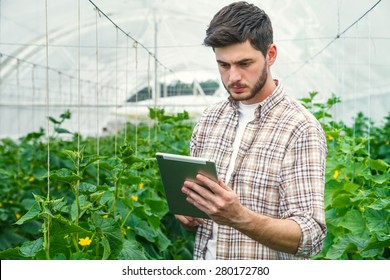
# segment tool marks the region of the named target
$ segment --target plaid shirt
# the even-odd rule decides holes
[[[254,120],[248,123],[243,135],[232,175],[228,184],[237,194],[241,203],[254,212],[280,219],[292,219],[300,226],[302,235],[297,253],[294,255],[273,250],[252,239],[231,227],[219,224],[217,240],[217,259],[302,259],[309,258],[319,252],[326,234],[324,207],[324,179],[327,150],[324,133],[319,123],[310,112],[298,102],[285,94],[280,82],[275,91],[256,108]],[[191,152],[193,156],[215,159],[219,176],[224,180],[228,169],[238,122],[237,104],[230,98],[206,109],[193,131],[191,142]],[[212,233],[212,220],[207,220],[197,229],[194,251],[194,259],[204,259],[207,243]]]

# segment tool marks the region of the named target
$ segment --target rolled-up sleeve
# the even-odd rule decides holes
[[[324,239],[326,235],[326,227],[324,207],[324,200],[325,170],[327,151],[325,137],[323,131],[318,126],[312,126],[303,127],[295,141],[291,144],[286,154],[283,162],[281,175],[282,187],[280,191],[281,199],[280,218],[293,220],[300,226],[302,235],[298,249],[296,253],[297,257],[309,258],[317,254],[321,250]]]

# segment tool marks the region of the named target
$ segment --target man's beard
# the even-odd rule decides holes
[[[265,84],[268,76],[267,71],[267,64],[265,63],[261,74],[258,79],[256,83],[250,92],[251,93],[247,96],[242,96],[244,97],[239,96],[237,99],[237,97],[233,97],[231,93],[230,92],[228,87],[235,86],[246,86],[248,85],[237,83],[233,83],[227,86],[224,84],[223,84],[226,90],[227,90],[234,100],[239,101],[244,101],[249,100],[253,98],[261,91]]]

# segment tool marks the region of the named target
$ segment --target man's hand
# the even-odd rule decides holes
[[[184,227],[188,230],[195,231],[198,226],[204,222],[204,219],[200,218],[188,217],[190,216],[175,215],[176,219],[181,222]]]
[[[187,196],[187,201],[195,206],[199,209],[207,214],[217,223],[233,226],[240,221],[242,213],[246,210],[239,201],[237,196],[233,190],[226,185],[221,179],[218,183],[199,173],[196,178],[198,183],[189,180],[185,181],[182,190]]]

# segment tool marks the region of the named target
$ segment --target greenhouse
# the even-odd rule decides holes
[[[189,156],[193,128],[205,109],[228,98],[229,94],[223,85],[213,49],[202,44],[210,21],[222,7],[236,1],[122,0],[74,0],[60,1],[38,0],[0,0],[0,259],[27,260],[81,260],[192,260],[196,233],[186,230],[169,210],[155,157],[156,151]],[[273,77],[282,81],[288,95],[298,100],[316,117],[325,132],[327,150],[324,197],[327,234],[320,252],[311,258],[315,260],[390,260],[390,57],[388,53],[390,41],[390,2],[383,0],[354,1],[350,0],[308,1],[255,0],[250,2],[264,10],[271,19],[278,56],[272,70]]]

